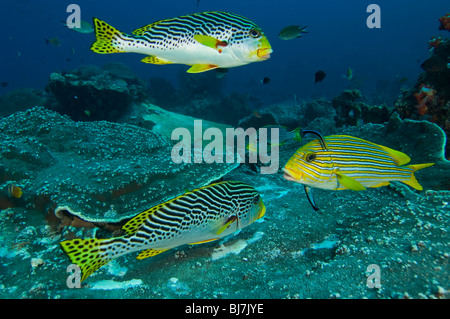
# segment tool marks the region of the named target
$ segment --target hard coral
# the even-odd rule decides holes
[[[428,44],[428,48],[431,50],[437,49],[440,46],[447,41],[442,38],[443,37],[437,36],[439,37],[434,37],[429,40]]]
[[[79,121],[97,121],[104,120],[112,122],[118,122],[129,112],[133,103],[141,103],[146,97],[145,90],[135,75],[133,75],[131,70],[119,64],[111,63],[106,65],[101,69],[95,66],[84,66],[70,72],[71,73],[51,73],[46,90],[53,99],[50,108],[60,113],[68,115],[74,120]]]
[[[445,30],[450,31],[450,13],[449,13],[439,18],[440,23],[439,30]]]
[[[419,115],[423,116],[423,115],[427,114],[430,104],[432,104],[435,98],[436,90],[435,90],[428,86],[424,84],[421,84],[420,90],[416,93],[415,92],[414,96],[418,104],[416,105]]]

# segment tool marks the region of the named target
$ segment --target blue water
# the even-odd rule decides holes
[[[67,19],[66,7],[74,2],[81,7],[81,18],[90,22],[94,15],[126,33],[157,20],[200,11],[221,10],[240,14],[252,20],[261,26],[272,45],[274,51],[270,60],[233,69],[226,75],[223,92],[249,92],[268,104],[293,98],[304,99],[323,97],[332,98],[348,87],[350,82],[342,77],[350,66],[354,71],[354,78],[363,94],[377,102],[393,103],[402,85],[411,87],[421,72],[420,64],[429,56],[427,41],[432,37],[438,35],[446,36],[445,31],[438,31],[438,18],[449,11],[448,1],[442,0],[422,1],[400,0],[391,1],[333,0],[307,1],[285,0],[270,1],[266,0],[238,0],[224,1],[200,0],[197,8],[197,0],[170,0],[94,1],[17,0],[0,2],[1,21],[0,82],[8,82],[8,86],[0,88],[0,96],[13,89],[28,87],[44,89],[50,73],[64,70],[69,71],[85,64],[103,65],[108,62],[122,62],[132,68],[140,78],[161,77],[173,82],[176,88],[178,75],[187,68],[181,65],[159,66],[141,64],[141,55],[129,54],[97,55],[89,50],[95,34],[80,34],[61,26],[61,21]],[[289,41],[278,39],[279,30],[290,24],[307,25],[309,33],[300,38]],[[381,9],[381,29],[369,29],[366,24],[367,15],[366,8],[371,3],[377,3]],[[322,83],[314,84],[314,72],[324,70],[328,75]],[[60,47],[46,45],[45,38],[58,37],[62,43]],[[269,85],[261,85],[260,80],[265,77],[271,77]],[[406,82],[399,84],[398,79],[407,78]]]

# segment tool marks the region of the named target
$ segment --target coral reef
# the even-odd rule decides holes
[[[7,116],[12,114],[18,111],[24,111],[35,106],[45,105],[47,100],[47,94],[41,90],[28,88],[21,89],[17,89],[7,93],[4,96],[0,97],[0,116]]]
[[[94,66],[84,66],[72,71],[68,73],[51,73],[46,91],[54,97],[54,102],[48,104],[50,108],[62,114],[68,115],[74,120],[92,121],[105,120],[114,122],[117,121],[128,112],[131,104],[143,101],[146,97],[145,89],[136,77],[128,68],[123,65],[115,63],[108,63],[101,69]]]
[[[150,102],[168,110],[175,110],[180,103],[177,91],[174,87],[171,82],[163,78],[157,77],[153,77],[148,80],[147,91],[148,99]]]
[[[450,31],[450,13],[447,14],[439,18],[440,26],[439,25],[439,30],[445,30]]]
[[[431,53],[430,57],[421,65],[425,72],[421,73],[418,78],[415,85],[411,89],[402,91],[395,104],[396,110],[402,118],[407,118],[420,120],[424,119],[437,124],[443,129],[447,136],[447,140],[449,140],[450,134],[450,70],[448,67],[447,61],[450,54],[450,41],[441,37],[433,37],[428,44]],[[449,22],[449,14],[440,18],[441,25],[440,29],[444,30],[448,30]],[[447,158],[450,158],[450,143],[447,142],[446,151]]]
[[[428,113],[429,106],[430,106],[434,105],[434,101],[436,92],[437,91],[423,84],[421,84],[420,90],[416,93],[414,93],[414,98],[416,99],[417,103],[416,107],[417,109],[418,114],[422,116]]]
[[[252,127],[259,128],[266,125],[281,125],[286,126],[288,130],[292,130],[296,128],[322,130],[327,133],[328,131],[336,126],[334,118],[336,113],[331,104],[331,102],[325,99],[319,99],[300,103],[293,101],[289,101],[282,103],[276,103],[258,111],[258,116],[253,114],[241,119],[238,126],[245,128]]]
[[[178,113],[216,122],[223,123],[235,126],[242,117],[246,116],[252,112],[249,102],[250,98],[248,94],[242,94],[234,92],[226,96],[221,93],[222,84],[224,80],[217,77],[216,71],[197,74],[190,74],[182,71],[178,76],[179,88],[175,89],[170,82],[159,78],[150,78],[147,91],[149,101],[168,110]]]
[[[258,128],[267,125],[276,124],[285,126],[290,130],[297,128],[317,130],[327,134],[332,133],[339,127],[345,125],[355,126],[365,123],[383,123],[388,121],[390,113],[386,105],[369,105],[363,102],[356,101],[362,98],[360,91],[356,90],[345,90],[331,101],[324,99],[320,99],[299,103],[295,101],[291,101],[283,103],[276,103],[258,111],[258,117],[253,114],[241,119],[238,125],[245,128],[250,127]]]
[[[361,94],[359,90],[344,90],[341,94],[332,100],[332,104],[336,111],[336,125],[339,127],[345,125],[356,125],[361,124],[361,121],[365,123],[382,123],[387,121],[389,117],[389,111],[386,105],[376,106],[371,106],[357,100],[361,98]]]
[[[438,36],[430,39],[428,43],[428,49],[431,50],[435,50],[447,41],[448,40],[441,38],[443,37]]]
[[[84,220],[92,222],[116,222],[132,216],[162,201],[184,193],[188,189],[200,187],[220,178],[239,164],[175,164],[171,158],[171,145],[159,134],[133,125],[104,122],[75,122],[67,117],[41,107],[36,107],[24,112],[18,112],[0,121],[1,138],[0,145],[0,180],[4,188],[12,181],[23,188],[23,196],[15,201],[9,199],[9,207],[28,207],[44,212],[56,210],[58,216],[62,218],[68,214],[77,216]],[[167,111],[166,117],[169,122],[172,115]]]

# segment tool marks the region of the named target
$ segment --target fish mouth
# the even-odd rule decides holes
[[[289,181],[298,182],[299,182],[300,178],[296,178],[291,170],[284,168],[282,169],[284,173],[283,178]]]
[[[270,54],[274,51],[270,48],[262,48],[257,50],[257,55],[260,59],[265,60],[269,59],[270,58]]]

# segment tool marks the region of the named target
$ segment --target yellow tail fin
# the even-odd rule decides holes
[[[411,174],[411,178],[408,180],[403,180],[400,182],[402,182],[418,190],[423,190],[423,188],[418,182],[414,175],[414,172],[421,169],[434,165],[434,163],[424,163],[426,164],[421,164],[409,165],[405,167],[412,169],[413,171]]]
[[[91,49],[92,51],[100,54],[104,54],[126,52],[121,50],[117,47],[117,40],[120,40],[123,35],[120,31],[109,25],[105,22],[94,17],[93,19],[96,38],[96,41],[92,44]]]
[[[82,275],[81,281],[85,280],[89,276],[95,271],[113,259],[112,254],[108,254],[108,249],[112,239],[98,239],[95,238],[91,239],[74,239],[61,242],[60,245],[62,249],[73,263],[80,267]]]

